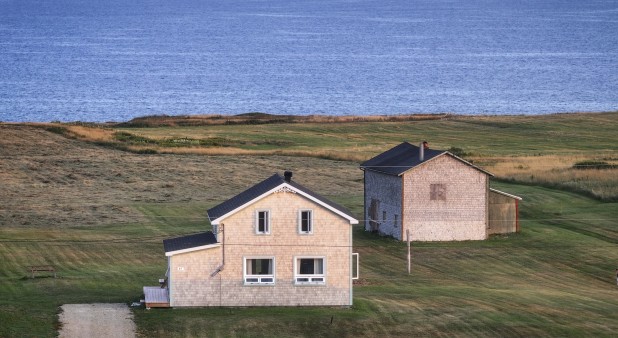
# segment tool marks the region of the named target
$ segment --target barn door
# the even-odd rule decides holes
[[[378,213],[380,201],[372,198],[371,201],[368,214],[369,218],[370,230],[373,232],[377,232],[379,228],[378,215]]]

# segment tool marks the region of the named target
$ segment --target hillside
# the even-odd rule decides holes
[[[195,154],[137,154],[82,138],[48,131],[47,127],[4,124],[0,126],[0,171],[2,186],[0,197],[0,337],[55,336],[57,306],[67,303],[128,302],[140,299],[142,285],[153,285],[166,269],[161,239],[208,229],[203,211],[274,172],[291,169],[299,182],[350,208],[357,216],[362,213],[362,175],[355,162],[270,154],[207,156]],[[143,336],[399,336],[422,335],[467,336],[612,336],[618,327],[618,301],[613,273],[618,261],[618,204],[596,200],[574,193],[528,185],[493,183],[497,187],[522,196],[522,233],[496,237],[484,242],[413,243],[413,274],[405,273],[405,245],[387,238],[379,238],[355,228],[354,250],[361,255],[361,282],[356,285],[353,309],[310,308],[135,310],[138,329]],[[453,143],[447,143],[451,121],[428,132],[439,146],[457,145],[470,152],[486,135],[476,129],[464,130]],[[615,158],[615,145],[603,138],[590,138],[573,154],[609,152]],[[50,263],[57,267],[60,278],[26,278],[25,266]],[[337,130],[343,141],[363,136],[370,145],[372,135],[347,134],[351,126],[323,124],[325,135]],[[139,129],[139,133],[174,133],[199,139],[199,132],[165,127],[169,129]],[[515,128],[503,144],[492,145],[496,155],[507,157],[510,143],[517,143]],[[570,141],[553,151],[570,156],[569,147],[578,142]],[[407,132],[430,127],[415,123],[401,126]],[[548,147],[558,147],[561,141],[548,139],[546,148],[531,151],[549,152]],[[522,127],[519,142],[524,142],[532,131]],[[388,140],[374,141],[373,149],[381,148]],[[226,130],[230,137],[243,138],[233,130]],[[486,117],[484,124],[500,124]],[[316,144],[313,149],[327,148],[327,144]],[[602,116],[594,125],[614,116]],[[576,128],[579,122],[562,122]],[[307,137],[317,131],[304,131]],[[132,134],[138,130],[122,129]]]

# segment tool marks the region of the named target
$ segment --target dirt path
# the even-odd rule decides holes
[[[59,317],[61,328],[59,332],[59,337],[63,338],[84,337],[112,337],[116,338],[135,337],[135,327],[132,314],[130,310],[126,304],[66,304],[61,307],[62,311]]]

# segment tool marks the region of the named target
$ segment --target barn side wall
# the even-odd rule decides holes
[[[489,206],[489,223],[488,234],[499,234],[512,233],[517,231],[517,210],[516,206],[517,200],[514,198],[506,196],[502,194],[490,191]]]
[[[420,165],[405,173],[403,181],[405,192],[404,208],[405,215],[404,226],[409,229],[413,240],[422,241],[445,241],[482,240],[487,238],[488,200],[488,175],[448,155],[443,155]],[[442,185],[445,190],[445,200],[431,200],[431,184]]]
[[[365,231],[373,231],[377,230],[381,235],[391,236],[401,240],[401,221],[402,217],[401,213],[402,209],[401,206],[402,182],[401,177],[392,175],[383,174],[369,170],[365,170],[365,216]],[[370,211],[372,200],[377,201],[377,209],[375,212],[377,219],[372,219]]]

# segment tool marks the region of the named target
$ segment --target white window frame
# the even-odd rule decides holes
[[[294,285],[326,285],[327,267],[327,260],[325,256],[295,256],[293,264],[294,268]],[[298,264],[299,264],[301,259],[321,259],[323,272],[322,274],[300,274],[298,269],[300,268]]]
[[[255,225],[254,223],[255,228],[255,234],[260,235],[269,235],[271,232],[271,214],[270,210],[266,209],[260,209],[255,211]],[[262,213],[265,212],[267,216],[266,219],[266,228],[264,232],[259,231],[259,223],[260,213]]]
[[[298,215],[298,233],[304,235],[313,233],[313,210],[309,209],[302,209],[304,210],[299,210]],[[309,214],[309,225],[308,223],[309,228],[308,231],[303,231],[302,228],[302,216],[303,212],[308,212]]]
[[[358,280],[360,275],[360,267],[359,262],[360,258],[359,253],[352,253],[352,258],[353,264],[356,263],[355,265],[356,267],[356,274],[355,276],[353,272],[352,274],[352,280]],[[356,257],[356,259],[353,258]]]
[[[243,258],[243,279],[244,285],[274,285],[276,280],[276,261],[274,256],[247,256]],[[256,259],[268,259],[272,260],[272,274],[266,275],[251,275],[247,274],[248,261]]]

